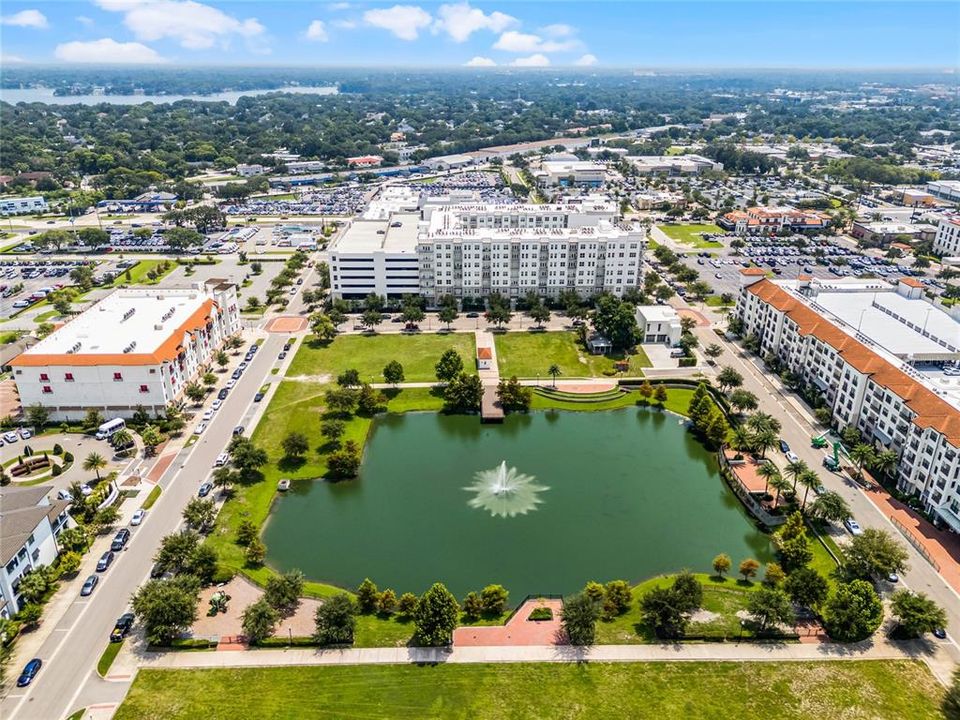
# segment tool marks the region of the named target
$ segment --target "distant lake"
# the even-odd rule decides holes
[[[338,94],[337,86],[320,86],[316,87],[292,86],[281,88],[234,91],[227,91],[206,95],[85,95],[57,96],[52,88],[0,88],[0,100],[13,104],[38,102],[57,105],[72,105],[76,104],[93,105],[104,103],[122,105],[136,105],[151,102],[159,104],[176,102],[182,100],[190,100],[214,102],[225,101],[234,105],[240,97],[261,95],[280,92],[284,93],[328,95]]]

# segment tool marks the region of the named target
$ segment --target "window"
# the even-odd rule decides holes
[[[41,373],[40,376],[40,380],[43,381],[49,381],[49,377],[47,373]]]
[[[74,381],[74,377],[72,373],[65,373],[64,380],[69,382]]]
[[[147,385],[145,385],[141,384],[139,390],[141,393],[145,393],[149,392],[149,389]]]
[[[48,385],[44,385],[42,388],[42,392],[46,394],[49,394],[53,392],[52,387]]]
[[[122,381],[122,373],[116,372],[113,375],[113,380],[116,381]]]

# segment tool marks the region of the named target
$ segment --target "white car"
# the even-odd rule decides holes
[[[32,434],[30,430],[23,428],[19,430],[19,433],[21,438],[25,440],[31,438]]]
[[[81,494],[85,497],[92,495],[93,489],[89,487],[89,485],[84,484],[80,486]]]
[[[16,432],[11,432],[4,433],[3,438],[4,442],[12,443],[18,441],[18,436]]]
[[[214,416],[215,411],[213,409],[209,409],[203,413],[202,418],[203,421],[211,421]]]
[[[844,523],[851,535],[858,536],[862,534],[862,530],[859,524],[856,520],[849,516]]]
[[[137,526],[141,524],[146,514],[146,510],[140,509],[135,512],[131,518],[130,523],[131,526]]]
[[[792,463],[799,462],[799,457],[792,451],[786,451],[785,456],[788,462]]]
[[[211,409],[214,411],[218,410],[222,405],[223,401],[219,399],[215,399],[211,404]]]
[[[227,464],[230,458],[229,453],[220,453],[215,460],[214,467],[221,467]]]
[[[225,388],[228,390],[232,389],[236,384],[236,380],[234,379],[229,379],[225,384]]]
[[[198,435],[202,434],[205,430],[207,426],[206,423],[201,422],[201,423],[196,426],[194,430],[194,435]]]

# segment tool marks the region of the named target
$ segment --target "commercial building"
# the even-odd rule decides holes
[[[0,214],[13,215],[42,212],[46,211],[48,205],[42,196],[34,196],[30,197],[8,198],[0,199]]]
[[[298,160],[294,161],[287,161],[285,164],[287,172],[291,174],[313,173],[323,171],[326,167],[326,163],[318,160],[313,160],[303,161]]]
[[[474,156],[469,154],[457,154],[455,155],[450,155],[428,158],[423,161],[423,165],[431,170],[438,171],[443,171],[467,167],[476,163],[478,159]]]
[[[854,238],[867,242],[885,245],[896,240],[901,241],[920,241],[933,239],[937,232],[937,227],[924,223],[917,223],[913,224],[889,222],[869,222],[857,220],[853,223],[850,234]]]
[[[606,171],[604,164],[588,161],[547,160],[542,163],[540,170],[533,173],[542,185],[553,187],[560,186],[576,186],[601,187],[605,181]]]
[[[675,346],[679,344],[682,330],[680,319],[675,309],[671,306],[665,305],[642,305],[637,307],[635,313],[641,342],[648,344],[665,344],[669,346]]]
[[[265,173],[265,167],[260,164],[238,164],[236,167],[236,173],[242,177],[251,177]]]
[[[904,206],[913,207],[924,206],[924,207],[936,205],[936,200],[932,194],[922,190],[911,188],[907,188],[899,191],[899,199]]]
[[[702,156],[693,154],[657,156],[640,156],[627,158],[639,174],[664,174],[673,176],[682,175],[697,175],[708,170],[723,171],[723,164]]]
[[[746,211],[733,211],[725,214],[717,219],[717,224],[724,229],[740,234],[771,234],[786,230],[792,232],[820,232],[827,228],[831,218],[823,213],[799,210],[791,207],[749,207]]]
[[[423,199],[419,213],[392,213],[386,218],[354,220],[344,233],[328,248],[333,296],[358,299],[372,292],[393,297],[416,292],[431,303],[448,293],[460,299],[484,297],[496,292],[515,299],[529,292],[555,298],[562,290],[575,290],[585,297],[606,291],[619,295],[640,283],[645,237],[642,229],[616,222],[616,205],[584,197],[559,205],[451,203],[447,197]]]
[[[933,245],[934,252],[944,256],[955,256],[960,255],[960,215],[942,218],[938,226]]]
[[[895,290],[882,283],[868,286],[865,282],[818,287],[813,281],[774,282],[765,278],[760,268],[741,270],[742,286],[735,312],[743,323],[743,333],[757,338],[760,355],[776,357],[787,369],[822,397],[838,427],[855,426],[870,443],[898,454],[897,483],[900,490],[917,496],[940,524],[960,533],[960,399],[935,369],[946,359],[960,357],[958,316],[932,318],[937,309],[920,299],[920,289],[915,282],[901,281]]]
[[[18,591],[22,579],[25,574],[42,565],[51,565],[59,555],[57,538],[64,528],[74,524],[67,512],[69,501],[50,501],[49,494],[55,489],[50,485],[28,487],[0,486],[0,617],[7,618],[17,613],[25,604]]]
[[[347,163],[349,167],[356,168],[360,168],[379,167],[383,161],[382,156],[376,155],[365,155],[363,156],[359,156],[347,158]]]
[[[927,183],[927,190],[933,195],[938,198],[952,202],[960,203],[960,180],[939,180]]]
[[[129,417],[141,406],[151,413],[160,413],[171,403],[180,400],[187,385],[196,379],[226,339],[241,329],[235,285],[222,280],[211,280],[190,288],[168,289],[129,288],[117,290],[18,356],[10,363],[23,407],[42,405],[50,411],[51,421],[81,420],[88,409],[95,408],[107,416]]]

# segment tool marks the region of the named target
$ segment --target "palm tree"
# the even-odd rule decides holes
[[[133,439],[129,431],[125,429],[120,429],[113,434],[112,443],[115,448],[125,448]]]
[[[778,473],[778,474],[770,479],[770,484],[776,491],[776,496],[774,504],[775,509],[778,506],[781,493],[786,492],[791,489],[790,481]]]
[[[95,471],[97,480],[100,480],[99,470],[107,465],[106,460],[100,454],[93,452],[86,457],[83,464],[83,469],[86,471]]]
[[[796,478],[805,489],[801,508],[801,512],[805,510],[808,494],[811,488],[816,488],[820,483],[820,479],[816,472],[807,468],[800,472],[797,478]]]
[[[766,462],[761,464],[757,470],[757,474],[765,480],[764,494],[766,494],[769,486],[775,476],[779,478],[780,474],[776,466],[769,462]]]
[[[877,453],[873,461],[873,467],[888,478],[894,475],[898,462],[898,456],[896,452],[892,450],[883,450]]]
[[[731,445],[738,450],[744,451],[748,451],[752,449],[754,435],[744,423],[734,427],[731,441]]]
[[[556,364],[552,364],[548,369],[548,374],[552,376],[553,380],[553,387],[556,388],[556,379],[561,373],[560,367]]]
[[[799,476],[804,472],[809,470],[809,468],[805,462],[799,459],[788,463],[785,469],[785,474],[793,479],[793,483],[792,488],[795,492]]]
[[[748,418],[747,423],[754,431],[759,432],[768,430],[778,435],[782,426],[778,420],[769,414],[762,412],[756,412]]]
[[[875,458],[875,454],[873,448],[869,444],[863,443],[859,443],[852,448],[849,453],[850,458],[854,461],[858,477],[862,475],[862,469],[863,465],[871,463]]]
[[[771,430],[761,430],[754,435],[753,442],[753,449],[760,453],[761,457],[765,457],[766,451],[776,446],[779,440],[777,433]]]
[[[811,516],[833,522],[841,522],[851,516],[850,508],[845,501],[839,494],[832,492],[826,492],[817,497],[811,506]]]

